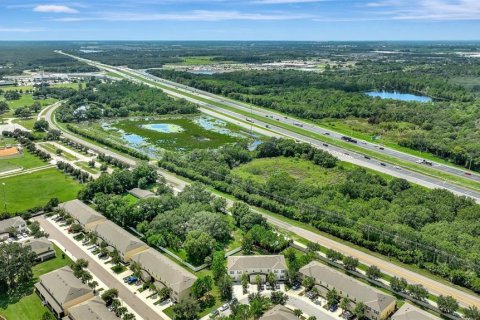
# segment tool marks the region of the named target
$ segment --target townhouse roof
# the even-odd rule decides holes
[[[26,223],[24,219],[18,216],[16,216],[11,218],[5,219],[0,221],[0,233],[4,233],[8,232],[8,229],[12,227],[17,228],[18,226],[25,225]]]
[[[399,310],[392,315],[391,319],[394,320],[439,320],[440,318],[433,315],[428,312],[421,309],[411,304],[407,303],[405,303]]]
[[[140,199],[152,197],[156,196],[155,195],[154,193],[148,190],[138,188],[134,188],[128,191],[128,193]]]
[[[70,317],[74,320],[82,320],[86,319],[91,320],[118,320],[119,318],[113,312],[109,311],[105,304],[102,300],[96,297],[85,302],[75,306],[69,309],[69,313]]]
[[[130,251],[138,248],[147,245],[136,237],[114,223],[108,220],[98,224],[93,227],[93,231],[101,238],[110,245],[116,249],[121,253],[124,254]]]
[[[176,263],[154,249],[151,248],[132,256],[132,260],[140,264],[142,268],[146,271],[156,280],[160,281],[178,293],[190,288],[197,279],[195,275],[189,272]]]
[[[73,275],[73,270],[68,267],[64,267],[40,276],[40,282],[36,283],[35,287],[41,292],[43,296],[54,298],[52,299],[47,299],[55,310],[61,312],[65,304],[71,301],[81,297],[89,293],[94,292],[87,285],[81,282],[82,281]]]
[[[254,256],[229,256],[227,259],[227,268],[230,270],[261,269],[287,269],[286,261],[283,255],[256,255]]]
[[[323,264],[317,261],[313,261],[300,269],[300,273],[306,276],[312,277],[315,279],[316,283],[328,288],[335,288],[343,296],[347,296],[352,300],[357,302],[362,301],[367,306],[376,311],[381,312],[397,300],[393,296],[386,294],[345,274]]]
[[[105,221],[106,219],[104,216],[78,199],[76,199],[60,204],[59,207],[64,209],[65,211],[82,225],[85,225],[97,221]]]
[[[276,306],[266,312],[265,313],[261,318],[260,316],[260,320],[298,320],[298,319],[291,310],[290,310],[282,305],[276,305]]]

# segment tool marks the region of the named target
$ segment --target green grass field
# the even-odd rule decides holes
[[[70,264],[72,263],[71,259],[67,256],[63,260],[61,250],[55,246],[56,258],[43,262],[34,266],[33,270],[34,276],[34,280],[26,286],[18,293],[9,295],[4,294],[0,295],[0,315],[4,316],[8,320],[40,320],[44,312],[49,310],[43,305],[40,299],[33,291],[33,283],[35,283],[40,275],[44,274]]]
[[[49,152],[55,155],[58,148],[54,145],[49,143],[42,143],[41,146],[42,147]],[[67,152],[62,149],[59,149],[63,152],[59,155],[62,157],[66,159],[66,160],[73,161],[77,160],[77,158],[73,155]]]
[[[13,120],[13,123],[18,124],[24,127],[29,130],[33,130],[34,125],[36,121],[36,117],[31,117],[33,118],[25,119],[20,119],[18,118]]]
[[[10,170],[14,168],[23,168],[28,169],[46,165],[46,163],[41,160],[37,157],[33,155],[27,150],[23,150],[23,155],[13,158],[0,159],[0,172],[6,171]]]
[[[57,101],[57,100],[53,98],[49,98],[41,100],[34,100],[32,94],[22,94],[20,98],[21,99],[8,101],[7,102],[9,106],[10,110],[2,115],[3,118],[12,117],[13,117],[14,113],[15,110],[21,107],[33,105],[36,101],[40,103],[42,107],[49,105]]]
[[[45,205],[51,198],[56,197],[62,202],[74,199],[81,188],[80,184],[76,182],[73,178],[62,173],[55,168],[51,168],[32,173],[24,174],[12,177],[0,179],[0,182],[5,184],[5,196],[7,204],[7,211],[12,213],[26,210],[33,207]],[[3,206],[3,198],[1,202]]]

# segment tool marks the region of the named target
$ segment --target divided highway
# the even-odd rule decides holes
[[[430,188],[439,188],[446,189],[457,195],[472,197],[476,202],[480,203],[480,192],[448,182],[440,178],[429,176],[403,167],[392,165],[361,153],[348,150],[341,147],[330,145],[321,140],[288,129],[285,125],[292,126],[313,133],[323,135],[336,140],[342,140],[342,135],[309,123],[283,116],[275,112],[252,106],[173,82],[153,76],[143,71],[139,71],[123,67],[115,67],[67,54],[71,57],[105,70],[115,73],[125,78],[151,86],[156,86],[162,89],[167,94],[193,102],[203,107],[225,115],[231,118],[231,121],[241,121],[250,123],[252,130],[259,131],[261,127],[263,135],[267,128],[272,132],[301,141],[309,143],[334,155],[341,160],[391,175]],[[364,141],[358,141],[354,146],[377,152],[383,152],[387,155],[402,161],[415,163],[423,159],[401,152]],[[447,174],[454,175],[480,183],[480,175],[464,171],[455,167],[434,163],[431,168]],[[271,120],[269,122],[246,117],[246,113]],[[272,120],[282,124],[283,126],[272,124]]]

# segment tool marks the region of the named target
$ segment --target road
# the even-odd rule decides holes
[[[272,224],[282,229],[292,232],[309,241],[318,243],[323,246],[340,252],[345,255],[351,256],[357,258],[362,263],[368,265],[376,265],[384,272],[393,276],[402,277],[406,279],[409,283],[421,284],[430,292],[435,295],[450,295],[457,299],[461,305],[466,306],[473,305],[480,306],[480,297],[472,293],[466,292],[453,287],[447,284],[442,283],[401,267],[385,260],[375,257],[369,254],[355,249],[331,239],[305,229],[293,226],[276,218],[263,214],[268,220]],[[171,183],[178,192],[188,183],[165,171],[159,171]],[[121,160],[123,156],[119,155],[112,151],[107,150],[108,154]],[[73,136],[78,142],[88,146],[91,144],[79,138]],[[50,117],[52,110],[48,110],[49,114],[46,119],[50,121]],[[94,145],[95,148],[102,148]],[[66,136],[72,136],[68,134],[65,133]]]
[[[165,319],[152,310],[149,306],[133,293],[126,288],[102,266],[92,259],[75,243],[63,234],[48,221],[42,215],[33,219],[39,222],[42,229],[49,234],[49,238],[56,240],[60,243],[74,256],[78,259],[81,258],[85,259],[89,262],[88,269],[100,279],[104,284],[110,288],[116,288],[119,292],[119,297],[141,317],[146,320],[152,320]]]
[[[124,67],[114,67],[71,55],[68,56],[120,75],[130,80],[143,83],[150,86],[155,86],[152,82],[162,86],[161,89],[167,94],[185,99],[206,108],[228,116],[233,121],[246,121],[245,115],[213,104],[211,103],[219,103],[243,112],[247,112],[265,118],[269,118],[290,126],[297,124],[299,128],[315,133],[325,135],[326,132],[330,138],[341,140],[342,135],[324,128],[277,114],[271,111],[255,107],[170,81],[153,76],[145,72],[135,70]],[[300,141],[306,142],[316,147],[332,154],[341,160],[384,173],[398,178],[402,178],[414,183],[431,189],[438,188],[445,189],[457,195],[470,197],[480,204],[480,192],[451,183],[438,178],[427,175],[398,166],[388,164],[372,157],[367,157],[363,154],[328,144],[320,140],[260,120],[249,119],[251,124],[251,130],[264,132],[267,125],[269,131]],[[380,146],[364,141],[359,141],[356,146],[378,152],[384,152],[385,154],[403,161],[415,162],[421,159],[392,149],[381,147],[385,150],[380,150]],[[469,176],[465,175],[465,171],[449,166],[434,163],[432,168],[442,172],[459,176],[476,181],[480,181],[480,175],[473,173]]]

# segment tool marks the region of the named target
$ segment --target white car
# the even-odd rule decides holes
[[[220,307],[220,311],[227,311],[225,310],[229,309],[229,304],[225,304]]]

